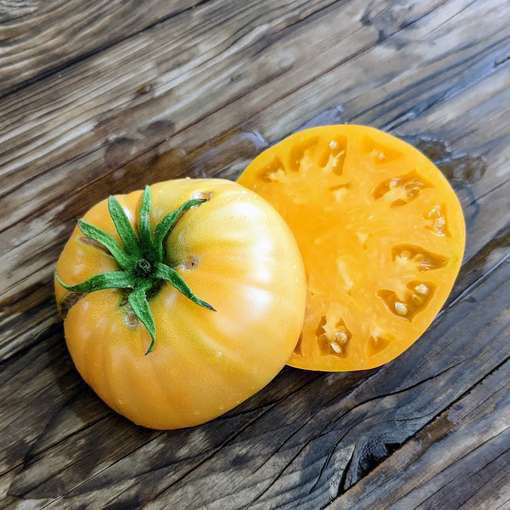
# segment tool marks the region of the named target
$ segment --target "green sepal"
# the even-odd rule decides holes
[[[155,228],[154,244],[154,248],[156,251],[157,261],[162,262],[164,261],[164,243],[165,239],[170,233],[184,213],[193,206],[198,206],[208,200],[206,199],[191,199],[187,201],[174,211],[166,215]]]
[[[146,185],[143,193],[141,205],[139,211],[139,216],[138,229],[141,248],[142,253],[145,257],[150,258],[154,251],[153,248],[150,217],[151,203],[151,196],[150,187]]]
[[[100,229],[80,219],[78,223],[80,230],[86,237],[95,241],[105,247],[110,253],[122,269],[131,269],[133,265],[134,261],[120,246],[116,240]]]
[[[110,272],[100,273],[81,283],[74,285],[66,285],[57,274],[55,275],[58,283],[68,291],[80,293],[88,293],[101,290],[112,289],[135,288],[136,280],[131,274],[121,271]]]
[[[210,304],[196,297],[190,288],[181,277],[176,270],[162,263],[156,263],[156,267],[154,277],[168,281],[172,286],[190,300],[198,305],[213,311],[216,311]]]
[[[151,281],[146,281],[130,293],[128,297],[128,301],[137,318],[142,322],[150,336],[150,343],[145,353],[146,355],[152,351],[156,340],[156,329],[151,309],[145,293],[151,288]]]
[[[140,249],[138,243],[138,239],[136,234],[120,203],[118,201],[113,195],[108,198],[108,207],[110,215],[117,231],[124,244],[125,250],[131,255],[136,256],[140,256]]]
[[[156,339],[156,329],[147,295],[152,296],[159,290],[161,280],[167,281],[178,291],[193,302],[209,310],[216,311],[211,305],[196,296],[181,277],[176,270],[163,263],[165,256],[164,244],[166,236],[170,233],[184,213],[193,206],[198,206],[208,200],[204,198],[188,200],[173,212],[166,215],[157,225],[153,234],[151,227],[151,194],[150,187],[146,186],[141,201],[138,218],[138,235],[130,222],[122,206],[114,196],[108,198],[108,209],[123,246],[107,233],[92,225],[80,220],[78,226],[84,235],[105,247],[124,271],[115,271],[98,274],[77,285],[66,285],[56,273],[56,279],[60,285],[71,292],[86,293],[107,289],[131,289],[128,293],[128,301],[136,316],[147,330],[150,337],[150,342],[146,354],[153,350]]]

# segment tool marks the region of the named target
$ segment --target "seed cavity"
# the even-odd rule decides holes
[[[315,158],[311,155],[316,148],[319,141],[317,137],[313,137],[304,140],[300,143],[292,147],[288,163],[288,167],[291,171],[298,172],[301,174],[305,174],[312,170],[315,165]]]
[[[335,340],[337,340],[341,345],[345,345],[348,341],[349,338],[348,337],[347,333],[343,330],[339,331],[338,330],[335,334]]]
[[[388,145],[380,143],[369,136],[365,136],[362,140],[361,145],[361,150],[371,161],[377,165],[380,164],[384,164],[388,162],[402,158],[402,153]]]
[[[368,341],[368,356],[373,356],[381,352],[387,348],[391,341],[391,337],[387,336],[380,328],[374,328],[370,337]]]
[[[434,253],[416,245],[395,245],[392,250],[392,258],[397,265],[403,266],[407,269],[414,269],[420,271],[426,271],[439,269],[445,266],[448,262],[448,258]]]
[[[327,142],[323,143],[317,145],[315,155],[316,160],[323,173],[329,174],[333,173],[339,176],[343,174],[343,168],[346,154],[347,142],[346,137],[340,136]]]
[[[330,343],[330,345],[333,351],[338,354],[342,353],[342,347],[335,341],[334,341]]]
[[[405,316],[408,314],[408,309],[406,304],[399,302],[395,302],[394,307],[395,311],[400,315]]]
[[[285,179],[286,175],[283,169],[281,168],[267,174],[267,179],[273,182],[279,182],[283,183]]]
[[[344,150],[335,154],[330,154],[326,164],[323,168],[324,173],[330,173],[332,172],[338,174],[336,175],[341,175],[342,169],[343,164],[340,164],[340,160],[344,155]]]
[[[447,225],[445,207],[441,205],[437,204],[428,211],[424,215],[426,222],[426,228],[432,231],[435,235],[439,237],[450,236],[450,234]]]
[[[427,295],[429,291],[429,289],[426,284],[421,283],[421,284],[415,286],[414,290],[419,294],[422,295]]]
[[[266,182],[283,182],[286,176],[286,174],[283,168],[283,165],[280,159],[275,157],[267,163],[264,167],[261,173],[259,174],[261,179]]]
[[[394,259],[397,265],[402,266],[407,266],[411,264],[412,266],[413,262],[411,260],[411,253],[407,250],[403,250],[402,252],[397,255],[396,255]]]
[[[379,290],[377,294],[384,302],[390,312],[400,317],[412,320],[416,314],[425,309],[430,301],[435,291],[435,286],[429,282],[411,281],[406,284],[402,284],[399,288],[398,293],[393,290],[383,289]]]
[[[415,172],[412,172],[403,176],[387,179],[379,184],[373,192],[373,197],[377,200],[381,199],[389,203],[391,207],[402,206],[407,204],[416,199],[424,189],[431,187],[429,183],[424,180]]]
[[[351,337],[351,333],[347,328],[343,320],[336,318],[339,315],[334,314],[329,316],[322,316],[316,332],[320,351],[324,355],[332,354],[342,356],[346,355],[349,341]]]

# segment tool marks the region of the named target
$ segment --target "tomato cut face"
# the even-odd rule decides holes
[[[304,260],[308,283],[307,308],[303,332],[289,364],[296,367],[316,370],[339,371],[369,369],[390,361],[407,349],[428,327],[448,297],[461,265],[465,242],[465,226],[461,205],[448,182],[436,166],[414,147],[395,137],[370,127],[350,125],[339,125],[308,129],[294,134],[259,155],[240,176],[239,182],[267,199],[285,219],[296,237]]]

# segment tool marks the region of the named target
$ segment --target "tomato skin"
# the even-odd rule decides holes
[[[288,364],[305,369],[329,371],[345,371],[370,369],[391,361],[412,345],[429,326],[449,295],[461,266],[465,242],[465,226],[461,205],[450,185],[439,169],[419,151],[402,140],[371,127],[354,125],[334,125],[307,129],[293,134],[260,154],[242,173],[237,182],[260,194],[280,212],[295,235],[303,257],[308,281],[307,309],[302,337]],[[428,270],[417,270],[418,262],[433,257],[438,266]],[[407,264],[398,265],[407,250],[412,260]],[[416,287],[426,293],[415,292]]]
[[[172,429],[196,425],[211,420],[239,404],[267,384],[286,363],[295,346],[302,328],[306,294],[306,284],[302,259],[293,236],[284,221],[269,204],[252,192],[233,182],[217,179],[182,179],[152,184],[152,225],[184,202],[200,193],[211,193],[207,202],[183,215],[166,241],[168,264],[176,265],[180,274],[197,295],[215,307],[215,312],[199,307],[167,284],[149,301],[158,331],[154,352],[145,355],[149,339],[147,332],[131,315],[120,290],[103,290],[84,295],[69,310],[64,321],[66,342],[76,367],[84,379],[109,406],[135,423],[154,429]],[[76,228],[58,260],[57,273],[67,284],[77,284],[98,273],[118,269],[112,257],[92,244],[84,242],[80,231]],[[104,200],[91,208],[83,219],[119,239]],[[142,191],[117,197],[133,224]],[[56,301],[61,304],[68,292],[55,281]]]

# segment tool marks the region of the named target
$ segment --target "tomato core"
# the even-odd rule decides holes
[[[135,269],[135,274],[140,277],[143,278],[150,278],[152,275],[154,269],[152,264],[147,260],[145,258],[141,258],[136,262]]]
[[[197,305],[215,311],[211,305],[198,298],[181,278],[175,269],[166,264],[164,241],[185,211],[206,201],[206,199],[193,199],[186,202],[173,212],[165,216],[152,232],[150,216],[152,199],[149,185],[143,193],[139,215],[139,227],[136,233],[121,207],[114,197],[109,197],[109,212],[122,242],[122,246],[113,238],[93,225],[80,221],[79,226],[85,236],[106,248],[118,264],[120,271],[101,273],[77,285],[67,285],[56,275],[57,280],[65,288],[70,291],[83,294],[106,289],[125,289],[128,293],[128,302],[137,318],[146,328],[151,340],[146,353],[152,352],[156,339],[156,329],[149,301],[157,292],[163,281],[167,281],[177,290]]]

